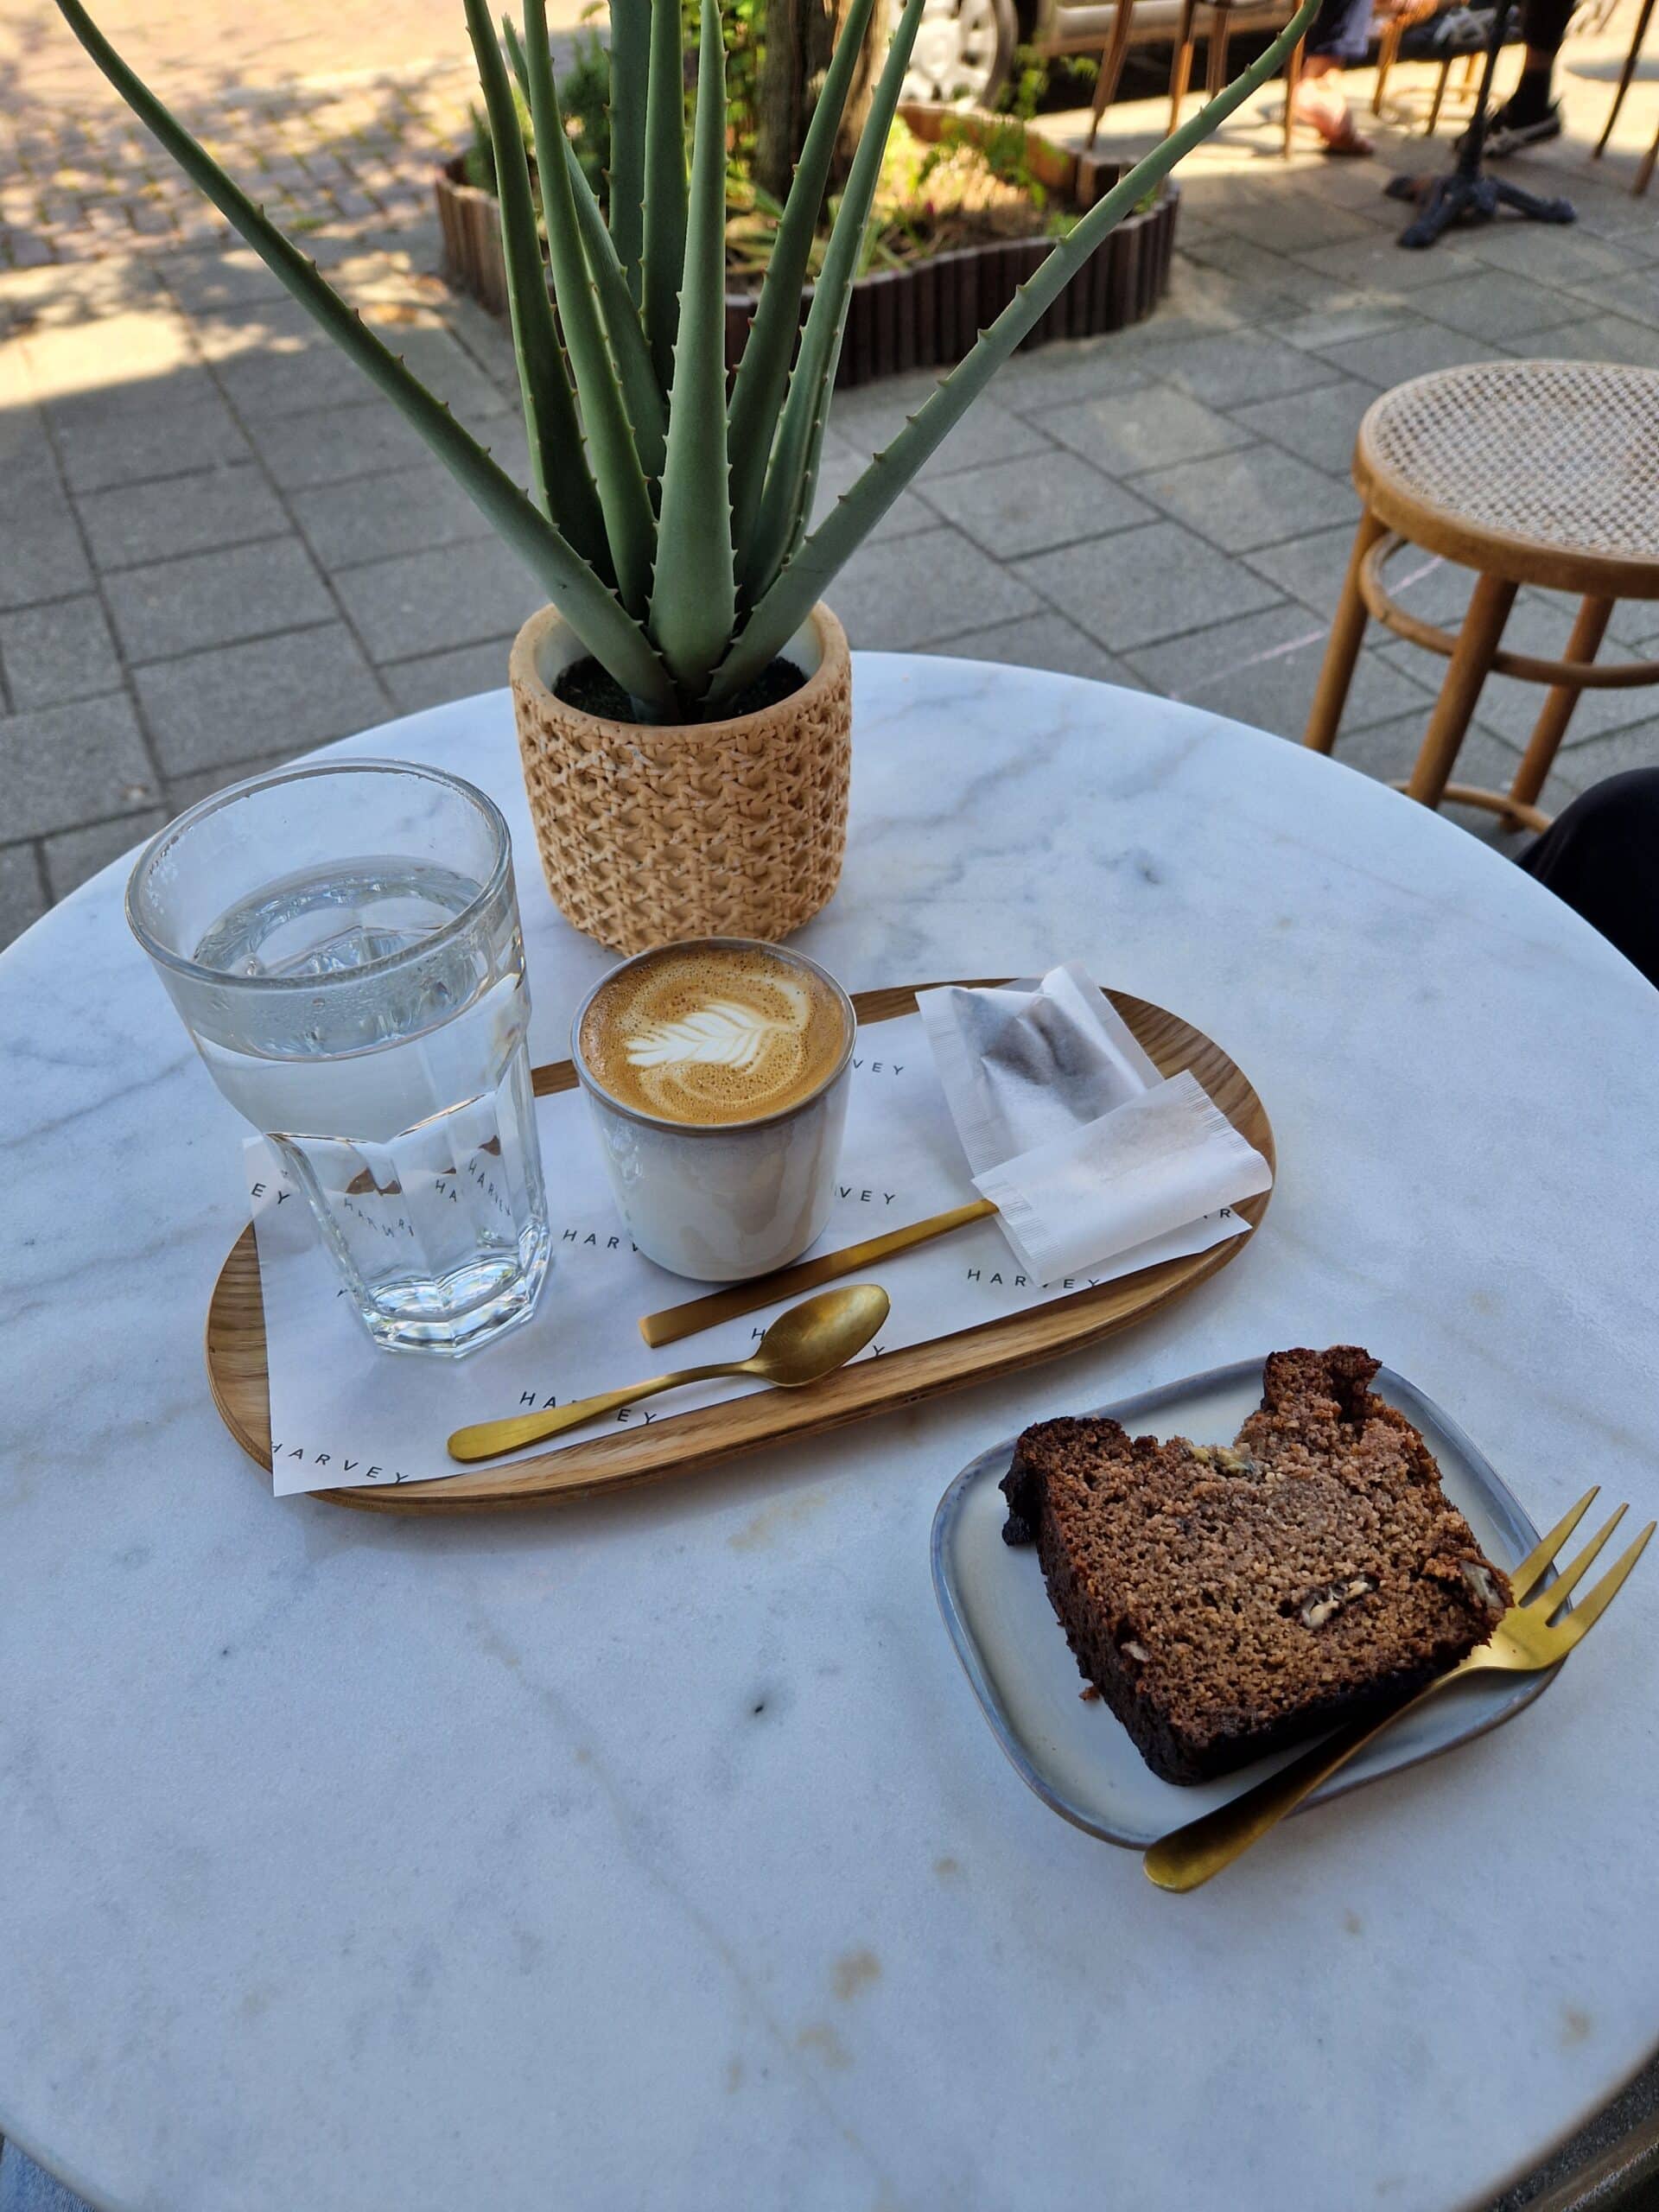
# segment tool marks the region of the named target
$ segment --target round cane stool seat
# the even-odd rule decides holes
[[[1451,662],[1416,768],[1403,788],[1433,805],[1445,796],[1496,809],[1515,826],[1548,826],[1535,802],[1582,689],[1629,687],[1659,681],[1659,663],[1593,662],[1613,607],[1620,598],[1659,599],[1659,370],[1571,360],[1509,360],[1465,365],[1415,378],[1376,399],[1360,424],[1352,470],[1365,509],[1306,741],[1331,751],[1367,615]],[[1496,671],[1548,686],[1548,695],[1511,791],[1496,794],[1448,781],[1486,674]],[[1478,581],[1460,632],[1454,635],[1408,613],[1387,591],[1385,564],[1406,543],[1476,571]],[[1503,651],[1501,632],[1521,584],[1577,594],[1583,601],[1566,656],[1559,660]]]

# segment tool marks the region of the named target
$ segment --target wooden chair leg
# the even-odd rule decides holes
[[[1173,59],[1170,85],[1170,110],[1169,130],[1172,133],[1179,124],[1182,103],[1188,89],[1195,43],[1196,0],[1183,0],[1182,14]]]
[[[1211,25],[1206,55],[1206,85],[1208,97],[1212,99],[1224,90],[1227,81],[1226,68],[1230,32],[1230,7],[1227,0],[1212,0]]]
[[[1659,134],[1643,157],[1632,185],[1632,192],[1635,196],[1644,196],[1653,175],[1656,162],[1659,158]]]
[[[1282,152],[1287,159],[1293,151],[1295,96],[1301,77],[1305,41],[1299,39],[1287,59],[1284,80],[1285,91]]]
[[[1593,157],[1599,158],[1607,145],[1631,81],[1655,4],[1655,0],[1643,0],[1630,48],[1624,63],[1612,104],[1602,132],[1592,150]]]
[[[1380,36],[1376,81],[1371,104],[1373,116],[1381,116],[1387,80],[1397,56],[1403,28],[1397,21],[1390,21],[1384,28]]]
[[[1452,63],[1449,58],[1440,64],[1424,135],[1432,137],[1436,130]]]
[[[1580,693],[1580,687],[1563,684],[1549,690],[1510,791],[1510,797],[1527,806],[1535,804],[1546,781]],[[1582,602],[1564,656],[1567,660],[1587,663],[1594,660],[1616,602],[1610,599],[1586,597]]]
[[[1116,0],[1111,32],[1100,66],[1092,104],[1090,125],[1086,142],[1086,149],[1092,149],[1104,111],[1115,97],[1122,73],[1129,40],[1134,0]]]
[[[1421,752],[1406,788],[1408,796],[1433,808],[1438,807],[1495,655],[1518,588],[1515,582],[1484,574],[1477,581]]]
[[[1327,754],[1332,750],[1368,620],[1368,612],[1359,588],[1361,563],[1377,539],[1384,534],[1384,525],[1367,510],[1359,522],[1304,737],[1305,746]]]

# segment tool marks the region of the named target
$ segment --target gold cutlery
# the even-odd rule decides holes
[[[638,1327],[647,1345],[657,1348],[842,1276],[861,1271],[901,1252],[996,1213],[995,1203],[982,1198],[862,1242],[775,1271],[640,1318]]]
[[[491,1458],[561,1433],[638,1401],[692,1382],[729,1376],[753,1376],[781,1389],[798,1389],[817,1382],[845,1364],[872,1341],[891,1310],[887,1294],[877,1285],[860,1284],[806,1300],[774,1320],[747,1359],[700,1366],[641,1382],[543,1412],[462,1427],[448,1438],[450,1456],[463,1462]]]
[[[1146,1852],[1143,1864],[1148,1878],[1161,1889],[1184,1892],[1198,1887],[1243,1853],[1376,1736],[1451,1682],[1488,1670],[1532,1672],[1554,1668],[1588,1633],[1621,1587],[1655,1529],[1651,1522],[1573,1610],[1552,1625],[1552,1618],[1605,1545],[1627,1509],[1621,1506],[1551,1584],[1541,1587],[1544,1573],[1597,1495],[1593,1486],[1509,1576],[1515,1600],[1484,1646],[1380,1719],[1338,1732],[1230,1802],[1163,1837]]]

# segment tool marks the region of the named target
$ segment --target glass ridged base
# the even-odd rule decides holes
[[[410,1286],[407,1304],[400,1309],[396,1287],[378,1285],[373,1306],[356,1308],[374,1344],[384,1350],[460,1358],[495,1342],[531,1319],[548,1270],[551,1241],[549,1228],[539,1223],[526,1230],[521,1243],[519,1264],[505,1271],[499,1265],[473,1269],[438,1284],[425,1280]],[[465,1279],[467,1274],[484,1279],[474,1283]]]

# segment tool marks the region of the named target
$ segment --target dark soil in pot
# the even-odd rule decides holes
[[[631,696],[594,657],[588,656],[569,664],[557,677],[552,688],[556,697],[581,711],[599,718],[630,723],[638,720]],[[734,718],[775,705],[804,687],[809,678],[795,664],[780,657],[774,659],[759,677],[721,709],[720,720]]]

